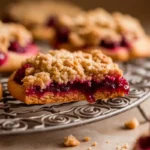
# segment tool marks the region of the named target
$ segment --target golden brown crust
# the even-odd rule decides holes
[[[20,54],[13,52],[8,52],[7,54],[8,58],[7,59],[5,64],[4,62],[4,64],[0,66],[0,72],[11,72],[17,69],[21,66],[22,62],[23,62],[28,58],[37,54],[39,50],[38,49],[36,46],[30,46],[30,48],[26,53]]]
[[[0,82],[0,101],[2,98],[2,86]]]
[[[49,27],[41,26],[37,26],[29,30],[31,31],[34,38],[38,40],[44,40],[49,41],[50,39],[51,43],[54,38],[56,34],[54,29]]]
[[[39,97],[36,95],[29,95],[31,96],[26,95],[24,86],[18,84],[13,80],[14,76],[14,74],[13,73],[9,79],[8,84],[8,89],[11,95],[17,99],[27,104],[41,104],[56,103],[77,101],[81,101],[86,100],[86,99],[85,95],[80,92],[81,91],[76,91],[65,93],[61,95],[55,95],[54,93],[50,93],[50,92],[46,94],[41,97]],[[96,100],[100,99],[107,100],[110,98],[112,98],[120,96],[124,96],[124,93],[122,92],[115,92],[111,93],[107,91],[101,92],[97,91],[94,95],[94,96]]]

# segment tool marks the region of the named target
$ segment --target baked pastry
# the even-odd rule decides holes
[[[146,135],[141,136],[137,141],[133,149],[134,150],[150,150],[150,135],[148,134],[144,134]]]
[[[2,98],[2,86],[0,82],[0,101]]]
[[[1,23],[0,21],[0,72],[8,72],[13,71],[20,67],[21,63],[26,59],[31,56],[36,55],[38,52],[38,47],[34,44],[32,42],[32,37],[29,31],[26,30],[22,25],[9,23],[10,24]]]
[[[61,1],[57,1],[57,2],[53,0],[50,1],[46,0],[38,0],[34,1],[21,1],[17,3],[12,3],[8,8],[6,11],[6,19],[3,20],[8,21],[15,21],[20,23],[26,26],[32,32],[34,37],[37,39],[44,40],[48,40],[52,38],[55,34],[55,32],[51,27],[55,22],[55,16],[56,18],[58,14],[62,14],[62,13],[71,15],[72,16],[78,13],[80,13],[82,12],[81,8],[70,2]]]
[[[129,88],[128,82],[122,77],[122,72],[119,68],[117,64],[114,64],[110,58],[103,54],[98,50],[94,50],[90,53],[84,53],[80,51],[72,53],[68,51],[64,50],[53,50],[46,54],[39,54],[34,58],[30,58],[24,63],[23,63],[22,67],[12,74],[8,82],[8,88],[10,93],[16,98],[28,104],[41,104],[62,102],[66,102],[86,100],[93,103],[98,99],[108,100],[107,99],[126,95],[124,94],[128,94]]]
[[[142,57],[146,57],[150,56],[150,39],[146,34],[138,20],[130,16],[119,13],[113,13],[111,14],[104,10],[105,9],[98,9],[92,10],[82,14],[80,14],[74,17],[70,17],[69,15],[59,15],[59,17],[55,18],[55,24],[53,27],[55,30],[56,34],[51,42],[52,45],[56,48],[63,48],[73,50],[86,50],[84,51],[90,50],[94,48],[100,49],[103,53],[111,57],[115,60],[125,61],[129,60],[133,58]]]

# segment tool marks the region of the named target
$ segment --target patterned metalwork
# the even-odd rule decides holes
[[[89,104],[85,101],[86,102],[76,102],[60,104],[46,105],[27,105],[19,101],[14,99],[9,93],[7,89],[7,79],[1,76],[0,79],[3,85],[4,95],[3,99],[0,103],[0,134],[8,134],[25,133],[43,131],[47,130],[51,131],[71,127],[81,125],[104,119],[118,114],[129,109],[138,105],[150,96],[150,60],[146,59],[147,60],[138,60],[128,63],[124,64],[120,64],[125,73],[125,76],[129,81],[131,88],[129,95],[126,97],[121,97],[108,100],[107,102],[100,100],[95,104]]]

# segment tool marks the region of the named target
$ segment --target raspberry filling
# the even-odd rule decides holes
[[[72,83],[68,82],[70,83],[64,84],[52,83],[48,85],[47,85],[45,89],[41,89],[40,86],[33,86],[26,90],[26,94],[29,95],[38,95],[38,97],[42,97],[45,94],[49,92],[51,92],[57,94],[62,94],[68,92],[74,91],[78,91],[85,95],[85,96],[90,103],[94,103],[95,101],[94,95],[96,91],[104,92],[106,91],[111,93],[116,92],[120,92],[126,94],[128,94],[129,90],[129,85],[127,81],[122,77],[114,75],[115,76],[112,76],[106,75],[105,79],[100,82],[98,82],[94,80],[85,82],[75,81]],[[25,70],[32,66],[29,64],[25,64],[22,68],[18,69],[14,77],[14,81],[21,85],[22,85],[22,80],[25,76]]]
[[[146,137],[141,137],[138,142],[139,150],[150,150],[150,136],[144,136]]]
[[[25,64],[22,68],[18,69],[14,77],[14,81],[18,83],[18,84],[22,84],[22,80],[25,76],[25,71],[26,69],[31,67],[31,64]]]
[[[31,44],[29,43],[25,46],[24,47],[19,44],[18,42],[14,41],[15,42],[11,42],[9,47],[8,50],[14,52],[21,53],[25,53],[26,52],[28,48]]]
[[[1,52],[0,53],[0,66],[4,64],[5,63],[7,59],[7,55],[5,53]]]
[[[59,25],[57,20],[57,16],[52,15],[52,16],[48,18],[48,20],[46,24],[47,27],[51,27],[55,28],[56,32],[56,38],[57,42],[56,43],[58,44],[68,42],[68,39],[70,31],[69,28],[65,27],[66,26],[61,26]]]
[[[129,90],[129,86],[127,82],[123,77],[107,76],[106,76],[104,80],[100,82],[97,82],[93,80],[92,81],[84,82],[77,82],[65,84],[62,84],[52,83],[49,85],[44,89],[42,89],[38,86],[34,86],[29,89],[26,91],[27,95],[31,95],[34,94],[39,96],[40,97],[44,95],[44,94],[48,92],[52,92],[56,94],[73,91],[79,91],[85,95],[88,101],[88,102],[93,103],[95,102],[94,94],[96,91],[100,91],[103,92],[107,90],[107,91],[111,93],[114,92],[122,92],[126,94],[128,94]]]
[[[56,48],[58,43],[58,45],[62,43],[68,42],[68,39],[70,32],[69,28],[62,26],[59,25],[57,20],[57,16],[52,15],[52,16],[48,18],[48,20],[46,24],[47,27],[53,27],[56,31]],[[109,50],[116,50],[118,48],[123,47],[128,49],[130,46],[130,44],[124,36],[122,36],[122,38],[120,42],[111,41],[105,40],[107,39],[102,39],[99,44],[99,46],[103,47]],[[87,45],[84,46],[80,48],[88,47],[87,46]]]
[[[120,47],[122,47],[129,48],[130,46],[129,42],[127,41],[125,37],[122,37],[122,40],[119,42],[108,41],[104,39],[102,41],[101,39],[100,46],[106,48],[107,49],[114,50]]]

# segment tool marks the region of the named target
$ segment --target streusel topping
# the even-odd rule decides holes
[[[17,3],[13,3],[9,6],[7,11],[9,16],[13,19],[20,22],[29,27],[31,27],[37,25],[43,25],[51,15],[55,15],[59,14],[64,13],[71,15],[71,16],[82,12],[81,8],[69,2],[60,1],[62,0],[56,2],[55,0],[47,1],[49,0],[39,0],[37,1],[21,1]]]
[[[21,45],[19,46],[26,46],[27,43],[32,42],[32,37],[29,31],[22,26],[23,25],[17,24],[13,24],[15,23],[8,24],[0,22],[0,51],[7,51],[9,46],[10,46],[10,43],[13,42],[17,42]]]
[[[103,54],[98,50],[93,50],[92,52],[88,53],[84,53],[80,51],[72,53],[68,51],[64,50],[52,50],[47,54],[45,54],[39,53],[35,58],[29,59],[23,64],[31,64],[32,67],[26,69],[26,75],[23,80],[22,79],[24,87],[29,87],[34,85],[38,85],[39,86],[43,89],[49,84],[52,82],[55,82],[59,84],[66,84],[69,82],[79,81],[80,82],[89,81],[93,80],[100,81],[104,79],[105,75],[111,75],[111,74],[115,75],[122,76],[122,72],[119,68],[117,64],[114,64],[110,58]]]
[[[68,28],[70,32],[69,34],[68,43],[70,43],[74,46],[77,47],[81,47],[86,45],[91,46],[99,46],[101,40],[106,40],[112,42],[116,42],[121,41],[124,36],[128,41],[130,41],[131,42],[140,37],[146,37],[146,35],[139,21],[136,19],[128,15],[126,15],[119,13],[113,13],[111,14],[106,11],[100,8],[80,14],[75,17],[71,17],[66,15],[60,15],[58,18],[58,23],[60,27],[64,26]]]

